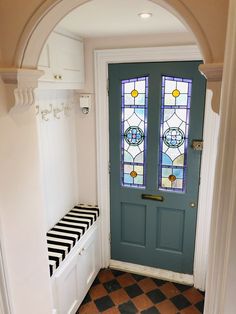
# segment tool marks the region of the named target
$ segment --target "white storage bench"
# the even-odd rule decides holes
[[[100,246],[100,225],[99,210],[97,206],[83,205],[76,206],[55,225],[47,234],[47,240],[49,259],[49,266],[52,288],[54,308],[54,314],[74,314],[78,308],[90,287],[101,267]]]

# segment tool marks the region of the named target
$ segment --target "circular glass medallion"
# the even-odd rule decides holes
[[[139,145],[143,142],[144,138],[144,134],[142,130],[139,127],[135,126],[131,126],[127,129],[126,130],[124,134],[124,137],[126,141],[129,145],[135,146]]]
[[[180,95],[180,91],[177,89],[176,89],[172,91],[172,96],[176,98]]]
[[[131,96],[135,98],[137,97],[139,93],[137,93],[139,92],[135,89],[131,91]]]
[[[170,174],[168,178],[170,182],[174,182],[176,180],[176,176],[172,174],[171,175]]]
[[[182,145],[184,141],[184,132],[180,129],[175,127],[171,127],[166,130],[163,136],[164,143],[169,147],[172,148],[176,148]]]
[[[133,170],[133,171],[130,172],[130,176],[133,178],[137,177],[137,172]]]

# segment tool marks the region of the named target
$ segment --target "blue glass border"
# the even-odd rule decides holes
[[[144,76],[141,77],[123,80],[121,82],[121,136],[120,140],[121,146],[121,186],[126,187],[141,188],[145,188],[146,186],[146,162],[147,140],[147,121],[148,99],[148,76],[142,77]],[[144,156],[143,163],[131,162],[124,162],[124,144],[125,140],[124,135],[125,132],[124,127],[124,108],[144,109]],[[125,95],[125,83],[135,82],[139,82],[137,81],[145,81],[145,104],[143,105],[125,105],[124,101]],[[124,166],[126,165],[139,166],[143,166],[143,184],[137,184],[133,182],[134,183],[125,183],[124,180]]]
[[[186,187],[187,165],[187,160],[188,140],[189,130],[190,108],[191,104],[192,84],[192,80],[183,78],[167,76],[163,75],[162,78],[162,84],[161,89],[162,93],[161,98],[161,103],[160,126],[160,144],[159,163],[158,170],[159,168],[158,181],[158,189],[167,191],[172,192],[182,192],[182,193],[186,192]],[[164,115],[165,109],[186,109],[187,113],[186,114],[186,122],[184,144],[184,165],[182,166],[167,165],[163,165],[162,152],[163,154],[163,145]],[[188,83],[187,100],[187,105],[171,105],[165,106],[165,86],[166,80],[171,81]],[[171,168],[172,170],[177,169],[183,169],[183,181],[182,188],[168,187],[162,187],[162,168]]]

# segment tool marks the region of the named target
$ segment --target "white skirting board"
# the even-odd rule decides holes
[[[179,273],[171,271],[156,268],[130,263],[114,260],[111,259],[109,265],[110,268],[119,270],[132,273],[139,274],[144,276],[156,278],[167,281],[174,282],[186,285],[193,285],[193,275]]]

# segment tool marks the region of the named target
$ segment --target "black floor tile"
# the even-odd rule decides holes
[[[109,293],[116,290],[120,289],[121,287],[119,283],[116,279],[114,279],[112,280],[107,282],[103,284],[103,285],[107,291]]]
[[[143,292],[139,286],[136,284],[134,284],[130,286],[124,288],[131,299],[132,298],[133,298],[139,295],[143,294]]]
[[[181,292],[183,292],[193,287],[191,286],[189,286],[177,283],[173,283],[177,289]]]
[[[157,286],[161,286],[165,284],[166,282],[166,281],[154,278],[151,279],[156,283]]]
[[[96,277],[92,284],[92,286],[94,286],[101,283],[100,282],[100,281],[98,277]]]
[[[141,314],[161,314],[155,307],[151,307],[151,308],[141,311]]]
[[[143,276],[138,274],[132,274],[134,273],[131,274],[133,278],[137,281],[139,281],[146,278],[146,277]]]
[[[204,307],[204,301],[205,300],[201,301],[196,304],[195,305],[196,308],[202,313],[203,313]]]
[[[111,269],[111,271],[115,277],[117,277],[124,274],[125,272],[113,269]]]
[[[147,295],[149,298],[153,303],[154,304],[160,303],[161,302],[166,299],[166,296],[158,289],[154,289],[156,290],[153,290],[147,293]]]
[[[104,296],[104,297],[97,299],[94,301],[97,307],[100,312],[104,311],[114,306],[114,304],[110,297],[108,296]]]
[[[133,305],[132,301],[129,301],[120,305],[119,306],[118,308],[121,314],[129,314],[138,313],[138,311],[134,304]]]
[[[181,295],[178,295],[170,299],[175,306],[180,310],[181,310],[191,305],[191,304],[184,296],[180,294]]]
[[[91,301],[92,300],[89,293],[87,293],[82,303],[82,305],[83,305]]]

